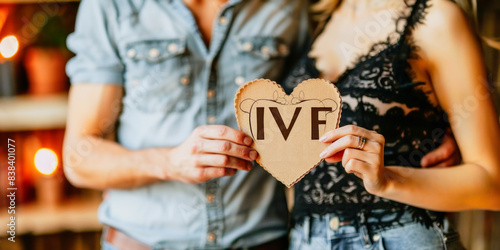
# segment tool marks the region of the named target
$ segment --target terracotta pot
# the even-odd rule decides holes
[[[56,48],[34,47],[26,49],[25,59],[24,63],[26,68],[27,75],[29,83],[29,93],[35,95],[46,95],[64,92],[68,90],[68,80],[65,71],[65,66],[69,58],[69,56],[64,49]]]

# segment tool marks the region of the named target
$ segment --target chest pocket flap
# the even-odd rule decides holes
[[[263,36],[255,36],[251,37],[240,37],[236,38],[236,45],[239,52],[248,53],[254,56],[260,57],[267,60],[271,59],[278,58],[286,57],[289,53],[289,48],[287,44],[280,39],[275,37]]]
[[[133,60],[145,60],[151,62],[157,62],[162,61],[168,58],[173,57],[184,54],[186,51],[186,42],[184,38],[176,38],[174,39],[150,40],[135,42],[131,43],[126,46],[126,54],[125,56]]]

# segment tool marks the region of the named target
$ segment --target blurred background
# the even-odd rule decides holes
[[[64,70],[65,64],[72,55],[65,46],[66,36],[72,32],[79,3],[78,1],[66,1],[0,0],[0,249],[12,250],[21,249],[48,249],[52,250],[65,249],[98,249],[102,224],[98,223],[96,211],[101,199],[101,192],[74,188],[68,183],[63,174],[61,156],[67,108],[67,92],[69,88],[69,82]],[[461,233],[462,241],[468,249],[500,249],[500,213],[485,211],[468,211],[449,215]],[[9,184],[7,180],[8,164],[8,139],[14,140],[16,148],[16,243],[8,242],[9,202],[7,198]],[[493,38],[500,36],[500,0],[478,0],[478,26],[481,34]],[[500,97],[498,89],[500,85],[500,52],[484,45],[485,59],[490,75],[498,109]]]

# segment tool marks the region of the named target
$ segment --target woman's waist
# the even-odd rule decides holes
[[[300,216],[294,212],[294,217],[293,224],[303,225],[322,224],[327,225],[333,230],[337,230],[344,227],[348,227],[359,228],[364,226],[373,231],[384,230],[412,223],[419,223],[426,226],[432,226],[432,224],[436,222],[441,223],[445,217],[443,213],[415,208],[408,206],[406,208],[392,209],[391,210],[387,209],[360,210],[356,212],[349,211],[349,212],[339,210],[337,211],[330,211],[323,213],[304,213]]]

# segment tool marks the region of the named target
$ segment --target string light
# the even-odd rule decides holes
[[[0,43],[0,55],[5,58],[7,59],[13,57],[17,52],[19,48],[19,43],[16,37],[12,35],[11,36],[7,36],[2,39]]]
[[[53,174],[57,167],[58,163],[58,158],[55,152],[51,150],[46,148],[42,148],[37,151],[34,158],[34,163],[37,170],[41,173],[45,175],[49,175]]]

